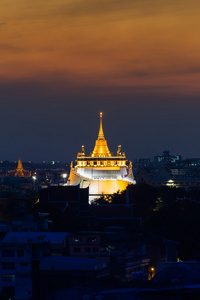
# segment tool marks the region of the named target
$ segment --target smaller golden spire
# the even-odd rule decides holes
[[[18,177],[24,177],[25,173],[24,175],[24,171],[21,158],[19,157],[17,169],[15,171],[15,176]]]
[[[117,157],[118,156],[122,156],[121,147],[121,145],[118,145]]]
[[[18,161],[18,165],[16,169],[14,170],[12,170],[8,171],[8,174],[13,175],[16,177],[25,177],[27,178],[31,176],[31,171],[27,170],[24,170],[23,167],[22,161],[20,157],[19,157]]]
[[[17,169],[19,171],[23,170],[23,167],[21,158],[19,157]]]
[[[82,145],[82,147],[81,156],[85,156],[85,152],[84,145]]]

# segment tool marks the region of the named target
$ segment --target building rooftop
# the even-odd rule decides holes
[[[47,256],[40,259],[43,261],[60,262],[66,263],[79,264],[89,264],[93,265],[96,264],[100,264],[104,262],[104,260],[100,259],[93,258],[81,257],[63,256]]]
[[[4,239],[3,240],[4,243],[29,243],[42,241],[43,242],[49,242],[53,244],[58,243],[62,243],[66,237],[67,236],[70,234],[66,232],[8,232]]]

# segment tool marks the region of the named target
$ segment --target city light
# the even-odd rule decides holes
[[[62,175],[62,176],[64,180],[64,185],[65,183],[65,179],[67,178],[67,174],[65,173],[63,174]]]

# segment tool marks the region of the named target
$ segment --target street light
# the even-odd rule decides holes
[[[67,178],[67,174],[65,172],[62,176],[64,179],[64,185],[65,183],[65,179]]]
[[[36,176],[32,176],[33,181],[34,185],[34,190],[35,188],[35,182],[37,179],[37,177]]]

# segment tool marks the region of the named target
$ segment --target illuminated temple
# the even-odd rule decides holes
[[[31,171],[25,170],[24,170],[21,158],[19,158],[18,163],[18,165],[16,169],[14,170],[8,171],[8,175],[12,175],[16,177],[25,177],[27,178],[31,176]]]
[[[90,201],[102,195],[103,194],[107,195],[112,193],[126,189],[128,184],[134,184],[135,182],[132,171],[132,163],[130,162],[128,166],[126,164],[127,160],[124,152],[121,151],[121,145],[118,146],[117,156],[113,156],[110,152],[104,135],[102,123],[102,113],[100,113],[100,125],[98,137],[96,141],[94,149],[92,153],[88,156],[86,156],[84,147],[83,145],[81,153],[78,153],[75,167],[71,164],[70,174],[68,180],[67,185],[77,185],[79,184],[81,188],[89,187],[89,191]]]

